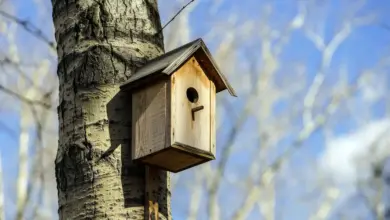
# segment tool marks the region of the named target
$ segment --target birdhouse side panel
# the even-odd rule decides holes
[[[210,153],[210,81],[203,71],[194,57],[192,57],[179,69],[171,76],[171,97],[172,115],[171,119],[172,129],[172,143],[178,143],[205,151]]]
[[[167,101],[168,80],[162,80],[138,91],[132,94],[132,128],[133,136],[132,145],[133,159],[137,159],[143,157],[161,150],[165,147],[166,135],[166,129],[168,129],[167,110],[168,112]]]
[[[215,85],[211,80],[210,83],[210,147],[211,149],[210,151],[215,157],[216,153],[216,89]]]

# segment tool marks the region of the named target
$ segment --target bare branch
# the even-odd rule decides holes
[[[333,101],[329,105],[325,113],[316,117],[313,123],[307,124],[305,126],[299,133],[297,139],[292,143],[294,144],[284,152],[269,166],[261,173],[259,182],[257,186],[249,187],[251,189],[248,195],[250,195],[256,191],[260,187],[268,186],[275,175],[279,170],[285,162],[287,162],[293,153],[297,151],[301,147],[303,143],[313,132],[317,130],[325,124],[326,120],[330,115],[334,113],[337,107],[341,101],[341,97],[334,97]],[[247,216],[248,212],[243,212],[242,210],[250,211],[253,206],[257,200],[252,198],[250,201],[245,200],[244,202],[236,212],[234,215],[233,219],[238,220],[243,219]],[[351,93],[356,90],[352,87]]]
[[[14,16],[3,11],[0,11],[0,15],[1,15],[11,20],[16,23],[22,27],[28,32],[42,41],[48,45],[51,49],[56,50],[55,42],[52,41],[47,37],[43,34],[42,30],[41,30],[30,22],[26,20],[23,20]]]
[[[23,213],[24,213],[27,200],[27,194],[28,172],[28,153],[29,141],[30,137],[29,132],[28,125],[26,117],[28,117],[25,111],[26,109],[22,107],[22,111],[20,115],[21,118],[19,144],[19,158],[18,162],[19,164],[19,168],[17,184],[17,220],[23,219]]]
[[[177,16],[186,8],[192,3],[196,0],[190,0],[187,4],[182,7],[170,20],[157,32],[156,35],[160,34]]]
[[[201,198],[202,192],[201,184],[202,180],[202,175],[200,174],[204,172],[205,166],[202,166],[201,168],[194,171],[195,173],[195,180],[193,181],[191,181],[190,187],[192,188],[190,200],[190,205],[188,217],[187,219],[190,220],[195,220],[199,218],[197,216],[199,212]]]
[[[334,53],[344,40],[348,37],[351,32],[351,26],[347,23],[342,30],[334,36],[334,37],[328,45],[324,47],[321,46],[319,49],[321,50],[322,54],[321,66],[314,79],[312,84],[309,89],[304,99],[304,106],[305,110],[303,114],[303,122],[306,124],[312,122],[312,112],[316,97],[325,79],[325,74],[328,69],[332,59]],[[312,39],[317,41],[319,39]],[[320,41],[323,42],[323,40]]]
[[[328,187],[325,191],[325,199],[319,207],[316,213],[309,219],[314,220],[324,220],[328,219],[329,215],[331,212],[335,202],[340,195],[340,190],[334,187]]]
[[[21,95],[16,92],[12,91],[12,90],[7,88],[2,85],[0,85],[0,90],[6,93],[7,94],[12,96],[24,102],[25,103],[32,105],[39,105],[45,108],[50,109],[52,108],[52,105],[49,103],[43,102],[39,100],[32,100]],[[48,95],[50,95],[49,93]]]

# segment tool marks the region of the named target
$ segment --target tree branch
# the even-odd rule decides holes
[[[177,16],[186,8],[192,3],[196,0],[190,0],[187,4],[182,7],[170,20],[157,32],[156,35],[160,34]]]
[[[10,89],[7,88],[2,85],[0,85],[0,90],[11,96],[12,96],[30,105],[39,105],[47,109],[51,109],[52,107],[53,106],[49,103],[44,102],[39,100],[32,100],[21,95],[15,92]]]
[[[325,192],[325,199],[322,203],[318,208],[317,212],[309,219],[314,220],[324,220],[328,219],[329,215],[331,212],[335,202],[339,197],[341,192],[340,191],[339,189],[332,187],[328,187]]]
[[[289,148],[284,152],[269,166],[260,174],[260,179],[258,185],[249,186],[250,190],[248,195],[250,195],[258,190],[258,187],[269,185],[273,178],[277,172],[282,166],[291,156],[295,152],[301,147],[303,143],[311,134],[324,125],[328,116],[334,113],[341,100],[342,99],[338,97],[334,97],[333,101],[329,105],[325,113],[316,117],[312,123],[305,125],[303,129],[299,133],[297,138]],[[233,219],[238,220],[245,219],[245,218],[257,200],[253,198],[249,201],[245,200],[238,210],[237,210],[233,216]],[[351,92],[356,90],[352,89],[351,88]],[[244,213],[243,210],[249,211]]]
[[[305,110],[303,115],[303,119],[304,123],[311,123],[312,119],[312,112],[315,100],[324,81],[326,72],[328,69],[332,59],[334,53],[344,40],[348,37],[351,32],[351,28],[348,23],[340,32],[336,34],[329,44],[323,47],[318,46],[318,48],[322,53],[322,57],[321,64],[320,68],[315,77],[304,99],[304,106]],[[314,43],[319,40],[316,38],[310,38]],[[320,38],[322,43],[324,41]],[[312,36],[311,34],[307,36]],[[318,44],[320,43],[315,43]]]
[[[19,25],[28,32],[42,41],[48,45],[51,49],[56,50],[55,42],[51,41],[48,37],[43,34],[42,30],[41,30],[30,22],[26,20],[23,20],[14,16],[3,11],[0,11],[0,15],[11,20]]]

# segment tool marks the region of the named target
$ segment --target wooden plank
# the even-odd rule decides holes
[[[171,215],[171,207],[170,202],[171,198],[170,194],[170,177],[169,173],[157,167],[145,165],[145,184],[144,193],[145,197],[144,208],[144,219],[151,220],[172,220]]]
[[[171,85],[172,89],[171,93],[172,99],[172,108],[174,117],[172,123],[173,131],[172,142],[179,142],[192,147],[210,152],[210,81],[203,71],[194,57],[191,57],[177,72],[172,75]],[[188,97],[187,92],[189,88],[193,88],[196,91],[198,99],[191,102]],[[203,110],[196,111],[193,116],[192,110],[203,105]]]
[[[167,148],[171,146],[172,142],[171,143],[172,137],[172,118],[174,115],[172,112],[172,101],[171,90],[172,90],[171,86],[170,79],[168,79],[166,85],[166,119],[165,124],[166,122],[166,126],[165,133],[166,131],[165,138],[165,148]]]
[[[143,161],[144,163],[156,166],[156,167],[160,167],[161,169],[173,172],[177,172],[179,170],[183,170],[195,164],[198,164],[202,162],[202,161],[209,160],[208,158],[196,156],[185,151],[180,150],[173,148],[169,148],[151,156],[146,157]]]
[[[158,187],[159,172],[162,172],[157,168],[149,166],[145,166],[145,209],[144,207],[145,215],[145,219],[148,220],[158,220],[159,218],[159,210],[158,197],[153,193]]]
[[[207,151],[203,151],[196,148],[193,148],[180,143],[175,143],[170,147],[165,149],[158,152],[137,160],[145,164],[160,168],[160,169],[176,173],[190,168],[197,165],[215,159],[214,155]]]
[[[134,93],[132,97],[132,124],[133,140],[132,144],[133,156],[133,160],[158,151],[165,147],[166,123],[166,110],[167,88],[166,90],[167,81],[160,81],[155,84]]]
[[[214,84],[211,80],[210,83],[210,147],[211,149],[210,150],[211,154],[216,155],[216,89]]]

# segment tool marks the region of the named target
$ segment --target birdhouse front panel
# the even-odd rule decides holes
[[[211,86],[212,82],[203,71],[196,59],[192,57],[180,68],[171,76],[171,103],[172,107],[171,112],[171,125],[172,123],[171,140],[172,144],[175,144],[192,147],[207,152],[211,152],[211,115],[215,115],[211,111]]]

